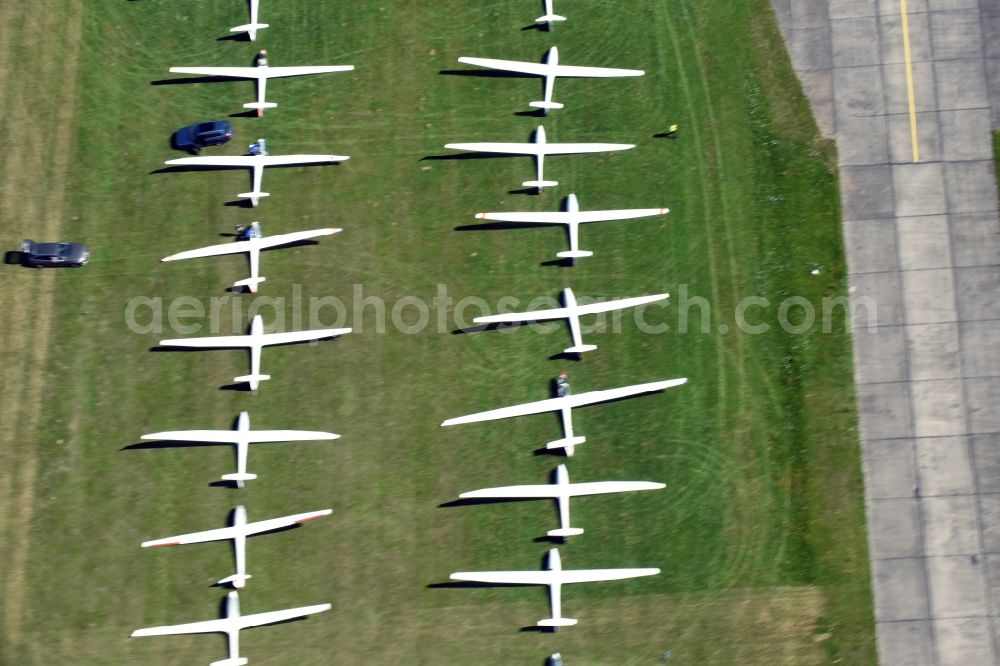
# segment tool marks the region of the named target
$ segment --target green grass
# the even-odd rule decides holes
[[[268,97],[281,105],[262,119],[237,117],[233,154],[258,137],[268,138],[272,153],[331,152],[353,156],[339,167],[270,170],[263,183],[272,196],[256,211],[222,205],[248,184],[246,172],[150,174],[172,155],[165,141],[178,126],[235,112],[253,95],[249,82],[150,86],[174,65],[247,64],[255,47],[214,38],[244,20],[240,3],[151,0],[86,5],[73,170],[62,236],[86,241],[95,256],[89,267],[57,275],[51,351],[44,369],[43,412],[15,443],[39,459],[28,545],[24,600],[0,657],[8,663],[206,663],[225,654],[218,637],[127,639],[134,627],[213,618],[222,593],[209,585],[231,571],[230,552],[221,544],[143,552],[140,540],[219,526],[234,504],[244,503],[252,520],[330,506],[335,514],[297,531],[252,540],[245,613],[332,600],[334,611],[305,622],[244,633],[244,653],[254,664],[537,663],[557,649],[573,664],[645,664],[671,649],[678,664],[874,663],[874,646],[849,338],[839,311],[830,330],[790,335],[777,326],[778,303],[794,294],[814,303],[846,292],[832,144],[819,139],[766,3],[648,2],[624,12],[608,3],[577,3],[553,34],[522,30],[539,7],[520,0],[501,0],[482,10],[457,0],[428,3],[272,3],[257,44],[270,50],[272,64],[356,64],[355,73],[272,82]],[[671,305],[648,316],[672,327],[662,335],[643,335],[626,315],[621,331],[588,334],[601,348],[578,363],[548,360],[568,343],[564,329],[453,336],[454,319],[415,335],[377,330],[374,310],[347,319],[357,332],[335,343],[265,352],[263,371],[273,375],[257,395],[215,389],[248,370],[241,352],[151,353],[159,334],[134,335],[124,324],[125,305],[136,296],[209,299],[245,273],[240,257],[159,264],[164,255],[218,241],[218,233],[259,218],[267,234],[330,225],[346,231],[317,245],[265,254],[261,297],[339,297],[350,303],[355,284],[391,305],[406,295],[430,301],[444,284],[450,296],[530,300],[570,286],[581,296],[624,296],[670,291]],[[661,395],[578,411],[575,422],[588,441],[567,464],[574,480],[645,479],[667,482],[665,491],[578,500],[572,514],[588,533],[559,548],[568,567],[660,566],[662,575],[632,582],[572,587],[563,593],[564,611],[581,623],[556,635],[517,631],[548,612],[542,589],[428,589],[456,570],[535,567],[550,544],[533,542],[556,522],[545,502],[438,508],[467,489],[543,481],[559,459],[530,453],[560,432],[553,416],[439,429],[444,418],[546,396],[548,379],[568,368],[576,392],[686,375],[690,383]],[[554,43],[566,63],[645,68],[642,79],[558,81],[555,96],[567,106],[544,121],[551,140],[632,142],[633,152],[551,159],[546,174],[563,184],[539,198],[506,193],[533,175],[527,159],[434,161],[448,141],[524,140],[540,120],[512,115],[541,93],[538,81],[441,75],[462,55],[534,59]],[[147,431],[227,426],[245,408],[256,427],[323,429],[344,434],[340,441],[257,447],[249,465],[261,477],[239,492],[207,486],[234,465],[226,447],[121,451]],[[458,233],[479,210],[553,209],[571,191],[585,208],[669,206],[668,217],[585,227],[581,244],[596,254],[572,269],[544,265],[566,242],[558,228]],[[682,294],[711,303],[710,330],[678,330]],[[736,303],[755,294],[772,303],[749,316],[771,327],[757,336],[735,330]],[[681,127],[676,141],[651,138],[674,121]],[[306,327],[284,303],[285,329]],[[223,334],[246,325],[225,320]]]

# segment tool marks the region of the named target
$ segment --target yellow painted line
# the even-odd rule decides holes
[[[907,5],[907,0],[900,0],[900,8],[902,24],[904,57],[908,100],[912,150],[914,163],[920,161],[919,152],[914,85],[912,71],[912,64]]]

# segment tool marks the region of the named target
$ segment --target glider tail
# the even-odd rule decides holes
[[[578,258],[589,257],[593,255],[593,251],[574,250],[576,251],[571,250],[569,251],[558,252],[556,256],[560,258]]]
[[[221,479],[225,481],[235,481],[238,487],[243,487],[245,481],[256,479],[257,475],[250,473],[231,473],[222,475]]]
[[[249,384],[252,391],[257,390],[260,381],[270,380],[270,375],[260,374],[250,374],[252,375],[239,376],[234,378],[234,382],[238,383],[245,382]]]
[[[585,352],[590,351],[597,349],[597,345],[587,344],[580,344],[582,345],[577,345],[564,349],[564,354],[581,354]]]
[[[258,277],[256,278],[249,278],[235,282],[234,281],[233,287],[247,287],[251,293],[256,293],[257,289],[257,285],[261,282],[266,281],[266,277]]]
[[[222,585],[232,584],[234,588],[240,589],[244,587],[247,579],[248,579],[252,576],[248,574],[234,574],[218,581],[217,584]]]
[[[567,456],[572,456],[576,445],[583,444],[587,439],[583,436],[575,436],[573,437],[565,438],[548,442],[546,445],[546,449],[551,450],[553,449],[564,448]]]
[[[556,102],[546,101],[534,101],[529,103],[530,107],[543,109],[547,111],[551,109],[559,109],[564,108],[564,104]]]
[[[551,530],[547,532],[547,536],[565,538],[571,536],[581,535],[584,531],[582,528],[574,528],[560,528]]]
[[[250,40],[254,42],[257,30],[263,29],[269,27],[269,24],[261,23],[253,23],[232,27],[229,32],[244,32],[248,33]]]
[[[551,14],[547,14],[536,19],[535,23],[544,23],[558,21],[565,21],[566,17],[559,15]]]
[[[557,181],[541,180],[535,180],[533,181],[527,181],[522,183],[522,187],[534,187],[540,189],[546,187],[559,185]]]
[[[211,663],[210,666],[243,666],[249,663],[249,658],[239,657],[237,658],[229,658]]]
[[[260,198],[269,196],[269,193],[260,191],[251,192],[239,193],[237,196],[240,198],[249,198],[253,206],[257,206]]]
[[[262,117],[265,109],[275,108],[277,105],[277,103],[269,102],[252,102],[250,103],[245,103],[242,107],[249,109],[253,109],[257,110],[258,117]]]
[[[539,620],[536,626],[556,628],[566,626],[571,626],[577,624],[577,620],[572,618],[550,618]]]

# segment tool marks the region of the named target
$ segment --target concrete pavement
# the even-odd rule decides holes
[[[869,540],[880,664],[887,666],[976,666],[1000,663],[1000,339],[1000,225],[990,129],[1000,126],[1000,0],[773,0],[795,68],[812,103],[821,131],[837,140],[850,295],[871,297],[877,304],[877,320],[856,311],[853,326],[856,381],[864,463]]]

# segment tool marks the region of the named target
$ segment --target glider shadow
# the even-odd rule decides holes
[[[514,222],[495,221],[486,223],[463,225],[457,226],[452,229],[455,231],[484,231],[509,229],[550,227],[554,225],[549,224],[532,222]]]
[[[564,448],[552,449],[548,449],[544,447],[541,447],[532,451],[532,455],[536,457],[547,456],[551,456],[561,458],[568,458]]]
[[[548,543],[556,545],[566,544],[569,540],[565,537],[551,536],[546,535],[544,536],[533,538],[533,542],[538,543]]]
[[[505,330],[509,328],[517,328],[537,322],[534,321],[520,321],[516,322],[499,322],[486,324],[482,324],[468,327],[455,329],[451,333],[454,335],[459,335],[472,334],[485,331],[498,330]]]
[[[429,589],[474,589],[500,587],[529,587],[533,586],[529,584],[509,583],[486,583],[474,581],[446,581],[448,582],[432,583],[425,586]]]
[[[190,347],[179,345],[156,345],[148,348],[148,351],[159,353],[166,352],[177,352],[186,353],[204,351],[213,351],[226,350],[235,351],[242,350],[246,352],[248,348],[241,346],[212,346]],[[337,342],[343,335],[336,335],[328,337],[319,338],[312,340],[299,340],[286,342],[267,344],[266,348],[277,348],[300,345],[306,345],[314,342],[318,343]]]
[[[507,193],[511,195],[527,195],[540,196],[542,193],[542,189],[535,187],[529,187],[527,188],[523,188],[511,190],[510,189]]]
[[[182,448],[192,448],[222,446],[233,446],[228,442],[200,442],[184,440],[144,440],[140,442],[124,446],[119,451],[134,450],[146,450],[159,449]]]
[[[428,155],[421,158],[420,161],[464,160],[499,158],[530,157],[530,155],[519,154],[515,153],[503,153],[483,152],[470,151],[439,155]]]
[[[227,170],[247,169],[247,167],[241,166],[194,165],[187,164],[180,165],[169,165],[149,172],[149,175],[171,173],[204,172]]]
[[[223,391],[247,392],[246,393],[252,392],[248,382],[238,382],[240,383],[235,383],[223,385],[218,387],[218,390]]]
[[[497,70],[481,69],[447,69],[445,70],[439,70],[439,74],[453,76],[464,76],[484,78],[500,78],[537,79],[542,78],[536,75]]]
[[[241,165],[192,164],[177,164],[173,165],[168,165],[149,172],[150,175],[156,174],[211,171],[250,170],[251,166]],[[303,167],[319,167],[340,165],[340,162],[323,162],[319,163],[280,164],[272,165],[267,165],[265,169],[279,169]]]
[[[223,41],[246,42],[250,42],[249,33],[245,32],[238,33],[228,33],[215,39],[216,41],[223,42]]]
[[[248,79],[240,77],[222,76],[189,76],[191,77],[180,78],[160,79],[151,81],[149,85],[156,86],[193,84],[200,83],[212,83],[229,82],[248,81]],[[256,110],[253,114],[256,115]]]
[[[548,499],[546,498],[462,498],[450,501],[438,505],[438,508],[449,508],[463,506],[467,506],[486,505],[503,503],[522,502],[536,501],[539,499]]]
[[[320,245],[319,241],[312,239],[302,239],[281,245],[264,248],[261,248],[260,252],[270,252],[275,250],[288,249],[307,246]]]

